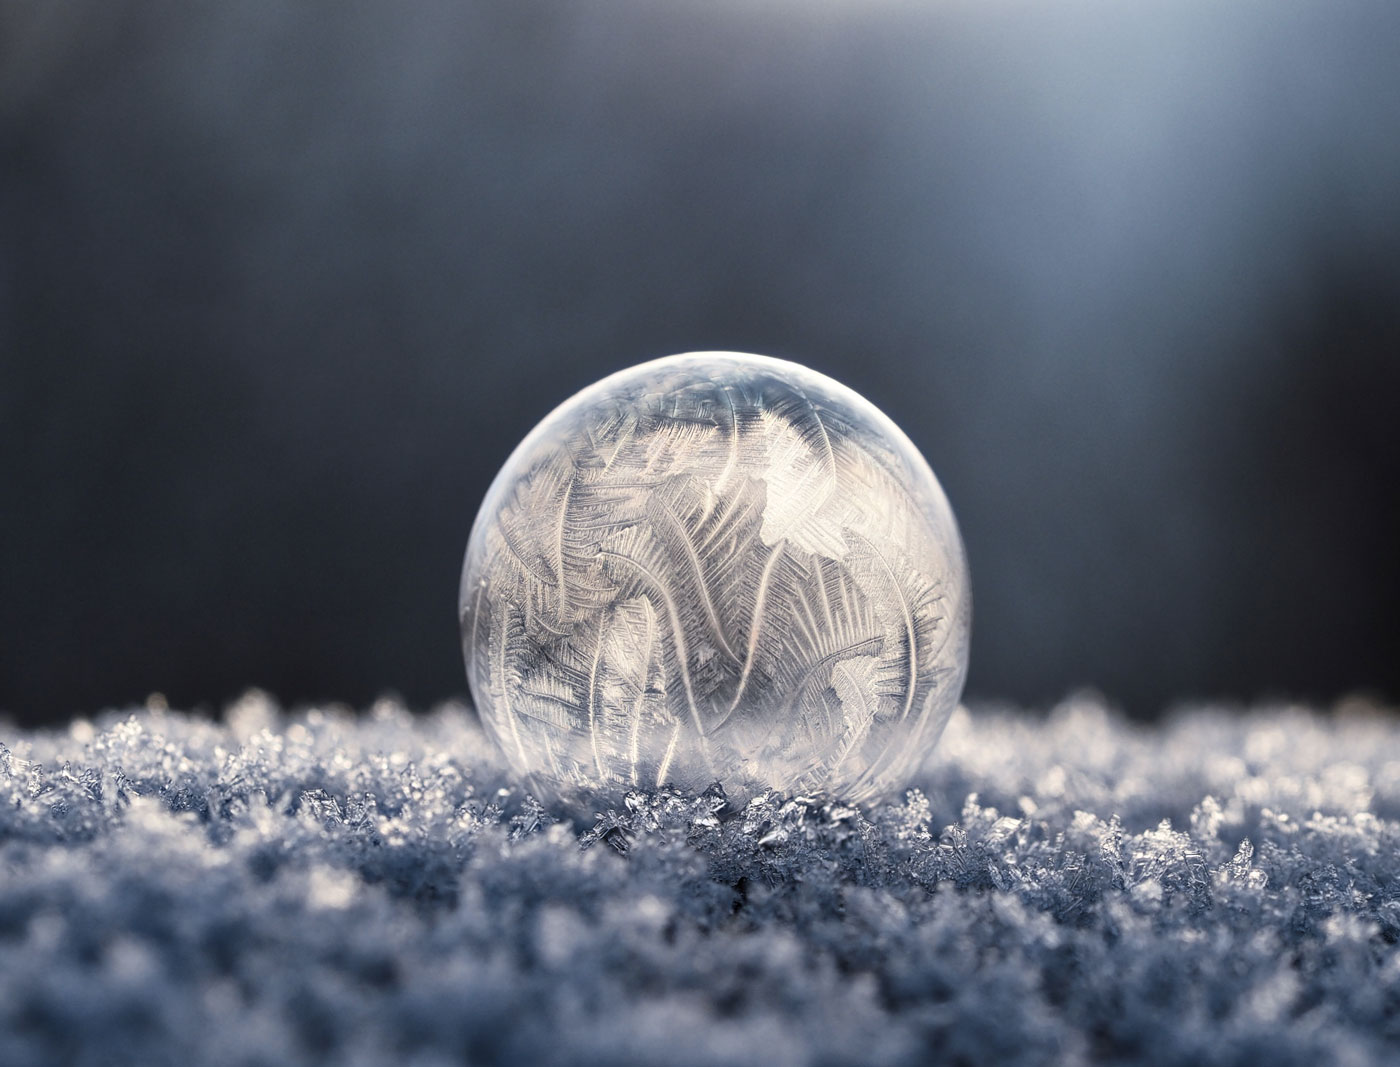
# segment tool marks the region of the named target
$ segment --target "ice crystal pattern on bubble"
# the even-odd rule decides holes
[[[861,800],[900,783],[936,741],[960,693],[966,666],[969,602],[963,550],[951,512],[934,475],[908,439],[869,403],[838,383],[792,363],[738,354],[708,353],[657,360],[607,378],[556,409],[517,449],[491,487],[472,534],[463,574],[460,613],[468,676],[483,721],[516,769],[544,793],[672,784],[698,788],[718,779],[739,793],[755,788],[823,789]]]

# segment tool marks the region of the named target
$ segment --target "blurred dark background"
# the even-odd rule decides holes
[[[481,494],[515,442],[557,402],[608,371],[670,352],[723,347],[794,358],[849,383],[901,423],[937,470],[961,520],[975,581],[972,696],[1042,703],[1088,683],[1145,718],[1184,698],[1400,696],[1400,6],[1392,2],[918,3],[792,0],[641,3],[148,3],[10,0],[0,16],[0,708],[21,722],[55,721],[164,692],[172,704],[215,706],[255,684],[291,703],[331,697],[359,705],[392,690],[418,706],[465,691],[454,615],[460,559]]]

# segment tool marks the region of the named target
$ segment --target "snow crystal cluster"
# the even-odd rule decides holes
[[[1042,717],[995,711],[954,714],[940,748],[899,801],[857,808],[826,798],[761,793],[740,807],[719,792],[634,791],[615,809],[575,823],[519,791],[467,708],[448,706],[418,718],[387,702],[358,717],[341,708],[286,714],[255,693],[217,722],[151,708],[78,722],[59,734],[4,731],[0,755],[0,1061],[4,1064],[744,1064],[1379,1064],[1400,1062],[1400,732],[1389,712],[1351,706],[1326,716],[1297,709],[1185,713],[1159,729],[1133,728],[1085,697]]]

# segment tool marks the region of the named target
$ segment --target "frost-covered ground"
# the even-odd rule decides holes
[[[217,723],[146,709],[48,735],[6,731],[0,754],[0,1064],[679,1064],[1144,1063],[1375,1064],[1400,1062],[1400,727],[1391,716],[1358,708],[1329,717],[1282,709],[1238,718],[1202,710],[1159,729],[1133,729],[1084,699],[1043,718],[959,712],[908,797],[861,811],[815,798],[760,797],[736,812],[718,796],[635,795],[599,819],[567,824],[516,791],[465,710],[448,707],[418,719],[387,703],[362,718],[325,710],[287,716],[253,695]]]

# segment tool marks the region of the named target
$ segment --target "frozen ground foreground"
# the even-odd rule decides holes
[[[838,1064],[945,1063],[1378,1064],[1400,1060],[1400,727],[1392,716],[1355,707],[1330,718],[1297,711],[1184,715],[1158,731],[1130,728],[1086,699],[1041,718],[959,712],[908,798],[866,810],[768,795],[735,812],[717,796],[638,795],[595,822],[563,824],[514,790],[463,708],[416,718],[386,703],[360,719],[332,711],[286,716],[252,695],[219,724],[156,710],[116,715],[55,735],[6,732],[0,762],[0,1064],[34,1064]]]

